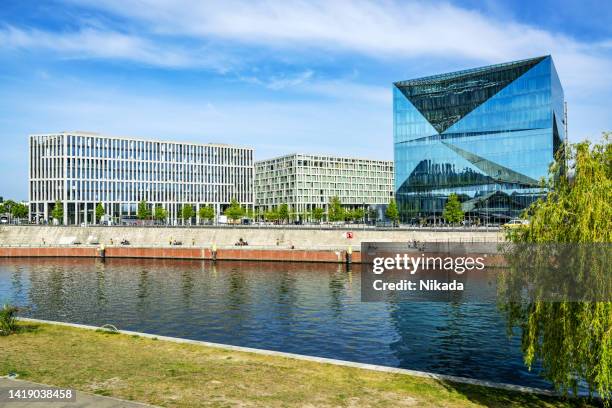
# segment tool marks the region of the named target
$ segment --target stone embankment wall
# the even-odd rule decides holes
[[[145,258],[168,259],[189,259],[212,260],[213,256],[211,248],[184,247],[133,247],[129,246],[105,248],[103,252],[95,247],[62,246],[58,247],[0,247],[0,257],[77,257],[100,258]],[[346,251],[319,250],[264,249],[254,249],[242,246],[240,249],[234,248],[218,249],[214,259],[219,260],[276,261],[299,262],[326,262],[343,263],[347,261]],[[351,256],[351,262],[360,263],[361,257],[359,252],[353,252]]]
[[[127,239],[132,247],[170,247],[170,242],[174,240],[182,242],[182,247],[210,248],[214,244],[219,248],[236,248],[235,243],[241,238],[250,245],[241,249],[288,249],[337,251],[344,250],[351,246],[353,250],[358,250],[362,242],[403,242],[416,240],[420,242],[490,242],[503,241],[503,232],[479,230],[431,230],[425,229],[405,230],[401,229],[385,230],[341,228],[325,229],[245,227],[101,227],[91,226],[87,227],[37,226],[0,226],[0,246],[32,246],[36,247],[53,246],[69,246],[77,240],[83,247],[89,243],[96,242],[110,248],[119,245],[122,239]],[[352,239],[347,239],[345,233],[352,232]]]

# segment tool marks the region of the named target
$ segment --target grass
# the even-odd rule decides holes
[[[400,407],[407,406],[430,407],[552,407],[587,406],[584,401],[572,401],[482,387],[443,382],[435,380],[256,354],[150,339],[141,337],[53,325],[21,322],[19,333],[0,338],[0,376],[13,372],[19,374],[19,378],[61,387],[69,387],[92,393],[171,407],[254,407],[258,406],[273,407]]]

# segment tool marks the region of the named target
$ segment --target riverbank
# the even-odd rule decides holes
[[[181,242],[183,247],[211,248],[214,244],[219,248],[232,248],[241,239],[247,242],[250,248],[271,249],[323,250],[330,251],[346,250],[349,245],[356,249],[364,242],[462,242],[466,243],[479,242],[495,243],[503,241],[504,235],[500,230],[434,229],[363,229],[356,225],[339,228],[323,227],[319,229],[288,227],[243,227],[217,227],[213,226],[199,227],[139,227],[135,226],[123,227],[90,226],[86,227],[66,226],[41,226],[33,225],[21,226],[5,225],[0,227],[0,246],[69,246],[76,242],[85,245],[92,243],[108,246],[118,246],[123,239],[129,241],[131,246],[148,248],[171,247],[172,242]]]
[[[441,380],[355,368],[193,344],[185,344],[156,339],[32,322],[20,322],[20,333],[0,338],[0,374],[17,373],[21,379],[156,405],[176,407],[220,406],[360,406],[384,407],[388,406],[451,407],[569,407],[577,404],[553,397],[505,390]]]
[[[281,261],[292,262],[322,262],[343,263],[348,262],[361,263],[360,247],[362,242],[456,242],[470,244],[472,250],[478,250],[478,245],[482,246],[482,253],[495,254],[497,243],[504,241],[501,231],[451,230],[385,230],[369,229],[353,230],[349,228],[319,229],[305,228],[227,227],[112,227],[96,226],[82,227],[30,226],[0,226],[0,257],[69,257],[130,258]],[[130,245],[120,245],[123,240],[128,241]],[[241,241],[249,245],[235,245]]]

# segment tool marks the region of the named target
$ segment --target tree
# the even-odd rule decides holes
[[[278,219],[284,222],[288,222],[290,217],[289,214],[289,209],[288,204],[284,203],[279,206],[277,213],[278,213]]]
[[[395,224],[399,219],[399,214],[397,206],[395,199],[391,199],[386,209],[385,213],[386,217],[393,221]]]
[[[28,208],[25,204],[19,203],[17,203],[12,206],[11,211],[11,215],[15,218],[19,219],[26,218],[28,215]]]
[[[233,198],[230,203],[230,205],[224,212],[224,216],[225,214],[228,218],[234,222],[240,219],[244,214],[244,209],[243,209],[235,198]]]
[[[4,212],[8,213],[12,215],[12,210],[15,205],[17,205],[17,203],[15,201],[11,200],[7,200],[3,202]]]
[[[612,396],[612,304],[608,298],[601,301],[543,301],[538,299],[527,302],[510,302],[500,305],[507,317],[509,328],[520,327],[524,360],[530,369],[536,362],[540,362],[545,376],[563,393],[576,393],[579,382],[584,381],[590,392],[595,391],[608,403]],[[528,208],[524,215],[529,219],[529,224],[509,231],[507,237],[514,243],[514,247],[535,243],[588,244],[571,246],[591,250],[612,241],[612,145],[610,141],[611,133],[605,133],[600,144],[591,145],[587,141],[569,147],[572,179],[568,179],[563,173],[564,160],[560,156],[551,167],[549,180],[545,184],[549,189],[546,199],[537,201]],[[597,288],[610,284],[609,259],[602,257],[573,259],[578,266],[587,265],[585,282],[579,273],[571,274],[587,288]],[[522,270],[528,269],[523,261],[522,267],[513,269],[513,273],[503,278],[501,290],[508,291],[527,278]],[[592,279],[594,272],[601,272],[602,279]],[[543,276],[535,276],[535,282],[541,281]],[[592,270],[600,262],[601,269]],[[569,290],[575,291],[574,286],[568,285]],[[557,281],[561,280],[553,276],[550,280]],[[534,263],[533,258],[524,262]],[[530,246],[538,248],[544,245]]]
[[[144,220],[150,217],[150,212],[148,208],[148,206],[145,200],[143,200],[139,202],[137,210],[137,218],[141,220]]]
[[[269,210],[264,213],[264,217],[266,221],[271,222],[277,221],[279,218],[278,212],[274,210]]]
[[[350,221],[354,220],[355,216],[354,216],[355,214],[353,210],[348,209],[344,211],[344,220],[346,221]]]
[[[244,216],[249,219],[253,220],[255,216],[255,213],[253,209],[251,208],[247,208],[245,209],[244,210]]]
[[[215,210],[213,206],[211,205],[207,205],[202,207],[199,209],[199,218],[207,221],[212,221],[215,217]]]
[[[55,203],[53,208],[51,212],[51,217],[55,219],[60,223],[64,222],[63,221],[63,206],[61,202],[62,201],[57,200]]]
[[[155,220],[160,221],[164,221],[167,217],[167,211],[161,206],[157,206],[154,211],[154,216]]]
[[[105,210],[103,205],[101,204],[103,203],[98,203],[95,210],[96,219],[100,222],[102,218],[105,214]]]
[[[312,217],[313,217],[315,221],[320,222],[324,218],[325,214],[324,208],[316,207],[312,210]]]
[[[184,204],[181,211],[181,217],[184,221],[191,220],[191,218],[195,215],[193,207],[189,204]]]
[[[356,208],[353,212],[353,219],[357,221],[363,221],[365,216],[365,210],[362,208]]]
[[[371,207],[368,211],[368,221],[377,221],[378,217],[378,212],[376,209],[372,208]]]
[[[449,223],[453,224],[460,223],[464,218],[464,213],[462,210],[461,204],[458,197],[455,193],[451,193],[448,199],[443,212],[443,218]]]
[[[344,209],[342,208],[342,204],[339,197],[335,196],[331,198],[329,205],[328,215],[329,221],[340,221],[344,220],[345,215],[344,214]]]

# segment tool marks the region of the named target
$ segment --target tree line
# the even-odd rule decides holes
[[[24,204],[16,202],[12,200],[7,200],[0,203],[0,214],[8,214],[14,218],[19,219],[28,218],[28,206]]]

